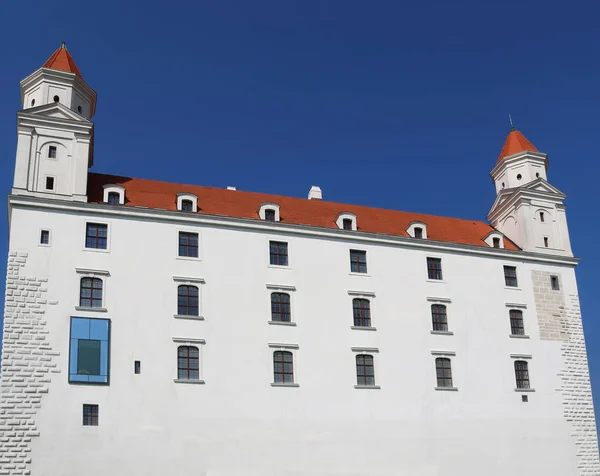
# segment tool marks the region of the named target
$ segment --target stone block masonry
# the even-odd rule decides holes
[[[542,340],[561,341],[561,352],[563,359],[563,366],[558,374],[561,380],[561,385],[557,390],[562,396],[564,418],[572,427],[571,437],[574,443],[578,460],[577,473],[581,476],[600,476],[600,465],[596,425],[585,343],[582,324],[579,300],[578,295],[569,295],[567,300],[562,291],[551,290],[550,279],[553,273],[537,271],[532,271],[532,278],[540,336]]]
[[[40,436],[35,419],[38,410],[41,406],[44,395],[48,393],[52,374],[60,373],[54,359],[60,353],[53,351],[49,341],[45,318],[47,299],[47,278],[20,276],[27,260],[27,253],[10,251],[7,269],[1,375],[0,382],[0,475],[31,475],[31,440]]]

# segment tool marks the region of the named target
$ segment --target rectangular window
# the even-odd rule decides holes
[[[178,252],[180,257],[191,257],[198,258],[199,244],[198,233],[184,232],[179,232],[179,250]]]
[[[446,305],[434,304],[431,306],[432,318],[432,323],[433,331],[438,331],[447,332],[448,330],[447,314]]]
[[[56,158],[57,154],[57,147],[55,146],[49,146],[48,151],[48,158],[52,158],[52,159]]]
[[[106,224],[88,223],[86,225],[86,240],[85,247],[95,249],[107,249],[107,231],[108,227]]]
[[[372,355],[361,355],[356,355],[357,382],[357,386],[375,386],[374,369],[374,363]]]
[[[558,276],[551,276],[550,281],[551,279],[551,289],[554,290],[560,290],[560,288]]]
[[[544,245],[545,247],[549,247],[549,241],[548,237],[544,237]]]
[[[343,219],[342,223],[343,225],[343,229],[346,230],[352,230],[353,228],[352,226],[353,224],[351,219]]]
[[[50,234],[49,230],[41,230],[40,237],[40,244],[45,244],[45,245],[49,244],[49,238]]]
[[[517,287],[518,285],[517,278],[516,267],[510,266],[504,266],[504,270],[505,284],[508,287]]]
[[[46,177],[46,182],[45,186],[46,190],[54,190],[54,177]]]
[[[528,363],[525,361],[515,361],[514,364],[515,369],[516,385],[517,389],[530,389],[530,384],[528,370]]]
[[[522,311],[518,310],[510,310],[510,317],[511,335],[525,335],[524,326],[523,315]]]
[[[274,373],[274,383],[285,384],[294,384],[293,365],[293,356],[291,352],[287,351],[276,351],[273,353]]]
[[[72,317],[69,356],[69,382],[105,384],[109,383],[109,358],[110,336],[110,319],[95,319]]]
[[[414,230],[414,237],[418,239],[422,239],[423,237],[423,229],[420,227],[415,227]]]
[[[271,265],[284,266],[288,266],[288,242],[271,241],[269,242],[270,262]]]
[[[266,209],[265,212],[265,220],[268,221],[275,221],[276,216],[275,211],[274,209]]]
[[[496,248],[500,248],[500,238],[494,237],[493,240],[493,247]]]
[[[99,406],[95,404],[83,404],[83,426],[98,426],[98,422]]]
[[[432,258],[428,257],[427,259],[428,279],[433,280],[442,280],[442,273],[441,258]]]
[[[451,366],[451,362],[449,358],[436,358],[436,365],[437,387],[449,388],[453,387],[452,379]]]
[[[356,273],[367,273],[367,268],[366,251],[362,250],[350,250],[350,254],[351,272]]]
[[[141,374],[141,361],[136,361],[138,360],[134,361],[134,373],[137,374]]]

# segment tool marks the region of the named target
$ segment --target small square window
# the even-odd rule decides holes
[[[351,272],[356,273],[367,273],[367,268],[366,251],[362,250],[350,250]]]
[[[523,403],[527,403],[528,401],[528,397],[527,395],[523,395],[521,396],[522,400]]]
[[[134,373],[137,374],[141,374],[141,361],[136,360],[135,362],[134,360]]]
[[[49,240],[50,234],[49,230],[41,230],[40,237],[40,244],[48,245],[49,244]]]
[[[432,258],[428,257],[427,260],[428,275],[428,279],[433,280],[442,280],[442,273],[441,258]]]
[[[558,276],[551,276],[550,280],[551,282],[551,289],[554,290],[560,290],[560,288]]]
[[[284,266],[288,266],[288,243],[275,241],[269,241],[270,263],[271,265]]]
[[[86,240],[85,247],[95,249],[107,249],[107,231],[108,227],[106,224],[88,223],[86,225]]]
[[[179,232],[179,248],[178,255],[181,257],[192,257],[196,258],[200,255],[198,254],[199,248],[199,237],[198,233],[183,232]]]
[[[265,220],[268,221],[276,221],[276,214],[274,209],[266,209],[265,212]]]
[[[57,147],[55,146],[49,146],[48,151],[48,158],[52,158],[52,159],[56,158],[57,154]]]
[[[505,284],[508,287],[518,287],[517,275],[516,271],[516,267],[512,266],[504,266],[504,270]]]
[[[117,192],[109,192],[107,197],[108,199],[107,203],[111,205],[119,205],[120,203],[120,194]]]
[[[181,203],[181,211],[192,212],[193,210],[193,202],[190,200],[182,200]]]
[[[98,426],[98,420],[99,406],[95,404],[83,404],[83,426]]]
[[[45,183],[46,190],[54,190],[54,184],[55,180],[54,177],[46,177],[46,185]]]

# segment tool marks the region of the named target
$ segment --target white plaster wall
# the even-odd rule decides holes
[[[441,252],[430,253],[413,249],[226,228],[196,227],[201,234],[201,259],[177,259],[177,231],[195,226],[120,218],[14,209],[11,224],[11,250],[29,253],[23,274],[48,277],[48,306],[45,318],[58,370],[35,418],[41,436],[32,441],[31,475],[144,475],[188,474],[223,476],[339,475],[452,476],[523,474],[561,476],[580,474],[571,424],[563,415],[560,372],[564,365],[560,342],[540,340],[531,275],[532,269],[560,274],[564,295],[577,293],[573,268]],[[74,316],[111,318],[111,374],[109,387],[68,384],[69,317]],[[202,370],[205,386],[173,383],[176,372],[176,337],[204,339]],[[105,302],[106,313],[75,312],[79,294],[77,268],[107,270]],[[201,306],[205,321],[177,320],[174,276],[204,278]],[[295,370],[296,388],[272,388],[272,355],[268,343],[297,344]],[[270,300],[266,284],[293,285],[293,327],[270,325]],[[356,389],[355,356],[350,347],[375,347],[376,390]],[[372,321],[377,331],[352,330],[351,291],[374,291]],[[453,351],[452,367],[456,392],[435,391],[434,350]],[[84,250],[85,218],[109,223],[109,253]],[[521,393],[516,393],[512,354],[531,354],[529,403],[521,403]],[[450,336],[432,335],[429,297],[447,298]],[[289,241],[290,268],[268,267],[268,239]],[[507,303],[523,304],[527,339],[511,339]],[[368,276],[350,275],[349,252],[350,248],[367,250]],[[426,256],[442,257],[444,282],[427,281]],[[82,403],[99,403],[99,427],[82,427]],[[520,289],[504,287],[503,264],[517,265]],[[51,247],[38,246],[39,228],[51,229]],[[133,360],[141,360],[142,375],[133,374]]]

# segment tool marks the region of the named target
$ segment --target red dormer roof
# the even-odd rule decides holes
[[[514,129],[509,132],[497,162],[499,162],[506,157],[520,152],[529,151],[536,152],[539,150],[519,131]]]
[[[125,187],[125,206],[177,211],[177,194],[183,192],[195,194],[198,198],[198,213],[202,214],[259,220],[258,212],[262,203],[271,202],[280,205],[280,222],[292,224],[337,229],[335,221],[341,212],[349,212],[357,215],[357,229],[361,232],[408,237],[406,230],[413,221],[426,223],[428,239],[438,241],[485,247],[489,247],[484,241],[485,237],[495,229],[485,222],[382,209],[324,201],[231,190],[191,185],[185,185],[134,178],[93,173],[88,173],[88,196],[90,202],[103,203],[103,185],[115,184]],[[518,250],[517,246],[506,238],[505,249]]]
[[[63,42],[61,46],[53,53],[43,65],[42,67],[75,74],[82,79],[83,78],[78,68],[75,63],[73,58],[66,48],[66,44]]]

